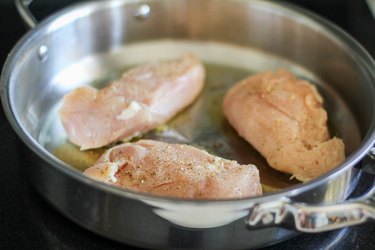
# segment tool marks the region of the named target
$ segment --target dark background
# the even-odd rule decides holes
[[[131,249],[131,247],[108,240],[87,231],[66,219],[46,203],[29,185],[25,168],[34,163],[25,161],[23,155],[29,153],[13,132],[4,115],[2,108],[0,106],[0,249]],[[338,25],[354,37],[375,57],[375,21],[364,0],[296,0],[287,1],[306,8],[325,17]],[[269,248],[270,249],[375,249],[375,222],[370,222],[362,225],[336,231],[310,235],[304,234]],[[3,65],[7,55],[15,44],[27,30],[21,21],[11,0],[0,0],[0,65]],[[75,1],[65,1],[38,0],[32,6],[32,10],[39,20],[69,4]],[[368,178],[367,182],[373,180]]]

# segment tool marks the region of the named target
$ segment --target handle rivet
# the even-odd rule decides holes
[[[149,17],[151,13],[151,9],[149,5],[145,4],[144,4],[140,6],[134,14],[134,17],[139,20],[145,20]]]
[[[262,219],[262,223],[265,225],[272,223],[274,221],[274,217],[273,214],[269,213],[268,213],[264,214],[264,215]]]
[[[41,45],[38,50],[38,55],[39,59],[41,62],[45,62],[47,60],[48,56],[48,50],[47,46],[43,45]]]
[[[374,160],[375,160],[375,147],[373,147],[367,152],[369,153],[367,153],[370,158]]]

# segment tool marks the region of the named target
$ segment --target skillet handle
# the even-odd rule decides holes
[[[375,184],[374,182],[366,194],[359,198],[332,205],[310,205],[302,203],[296,203],[287,198],[283,198],[283,199],[255,205],[251,210],[247,222],[247,226],[252,229],[275,226],[279,226],[303,232],[314,233],[328,231],[354,225],[360,224],[370,219],[375,220]]]
[[[248,218],[246,222],[249,229],[254,229],[275,226],[283,227],[303,232],[314,233],[323,232],[363,223],[371,219],[375,220],[375,179],[374,170],[375,150],[371,149],[368,155],[367,161],[363,160],[362,168],[364,172],[367,172],[372,181],[370,187],[367,192],[360,197],[335,204],[324,205],[314,205],[296,202],[286,197],[272,201],[255,205],[251,210]]]
[[[366,0],[367,3],[370,9],[370,10],[374,17],[375,19],[375,0]]]
[[[15,0],[15,4],[18,11],[21,17],[24,22],[28,27],[28,28],[33,29],[38,23],[36,19],[29,9],[30,4],[34,1],[32,0]]]

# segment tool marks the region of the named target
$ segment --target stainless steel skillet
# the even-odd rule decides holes
[[[358,223],[373,215],[373,206],[371,198],[362,203],[351,203],[340,207],[326,208],[304,207],[300,202],[313,204],[342,202],[355,185],[360,172],[353,166],[361,164],[373,164],[372,160],[364,159],[371,150],[375,138],[374,131],[374,62],[358,44],[340,30],[310,13],[294,7],[262,1],[181,0],[177,1],[104,1],[79,4],[63,10],[44,21],[26,35],[13,49],[3,70],[1,81],[1,94],[4,108],[13,127],[21,138],[35,153],[38,161],[31,166],[31,179],[35,187],[48,201],[65,215],[81,225],[104,236],[130,244],[155,248],[220,248],[225,249],[257,247],[289,238],[297,233],[282,227],[294,227],[301,231],[318,231]],[[195,52],[209,65],[220,65],[219,70],[226,72],[229,67],[251,72],[285,67],[317,83],[325,97],[332,122],[347,144],[347,160],[333,171],[307,184],[298,184],[278,192],[251,199],[216,201],[195,201],[160,198],[117,189],[85,178],[78,170],[58,159],[49,146],[60,138],[53,132],[53,112],[57,109],[61,96],[76,86],[111,77],[123,68],[146,61],[172,57],[188,50]],[[197,138],[189,135],[189,128],[180,128],[187,139]],[[264,226],[279,226],[248,230],[259,225]],[[242,158],[244,154],[236,151],[232,155]],[[51,127],[46,126],[51,119]]]

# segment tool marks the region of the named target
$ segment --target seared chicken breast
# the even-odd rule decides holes
[[[93,166],[84,171],[84,174],[94,179],[125,188],[133,190],[162,196],[199,199],[222,199],[247,197],[261,195],[262,191],[257,168],[253,165],[239,165],[237,162],[228,160],[208,154],[207,152],[192,146],[180,144],[172,144],[158,141],[148,140],[141,140],[134,143],[125,143],[114,147],[106,151]]]
[[[335,137],[330,139],[327,123],[327,114],[323,107],[323,100],[314,86],[306,81],[297,79],[293,74],[285,70],[274,72],[266,72],[255,75],[241,81],[231,88],[225,96],[223,104],[223,111],[229,122],[237,132],[265,157],[270,166],[280,171],[294,175],[298,180],[307,181],[323,174],[341,163],[345,158],[343,141]]]
[[[194,55],[187,55],[179,59],[153,64],[143,65],[130,70],[123,74],[122,77],[101,90],[88,86],[79,87],[64,97],[60,115],[64,127],[71,142],[79,146],[82,150],[102,147],[113,142],[129,139],[137,135],[148,131],[169,120],[179,112],[193,102],[202,90],[204,85],[205,71],[203,66]]]

